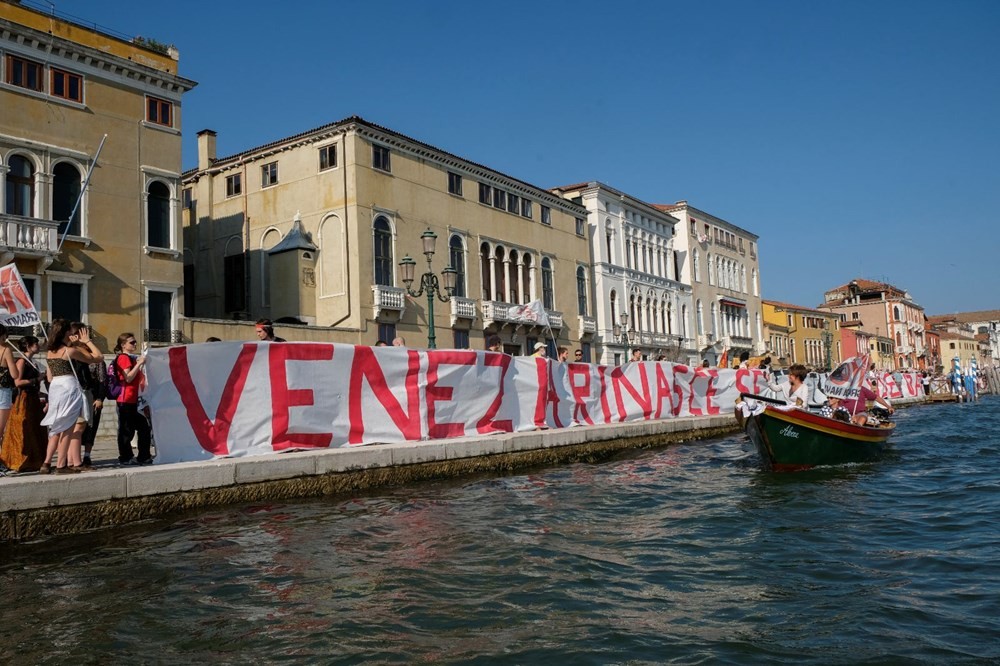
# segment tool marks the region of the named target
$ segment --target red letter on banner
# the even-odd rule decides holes
[[[290,408],[294,406],[309,406],[314,404],[312,389],[289,389],[287,383],[287,361],[327,361],[333,359],[334,349],[333,345],[324,345],[287,343],[266,346],[268,353],[271,389],[272,409],[272,446],[275,451],[296,448],[328,448],[333,438],[333,433],[288,433]]]
[[[668,415],[672,414],[673,411],[671,394],[672,390],[671,383],[665,370],[665,364],[661,363],[657,363],[655,367],[657,391],[657,406],[655,416],[656,420],[662,417],[663,400],[667,400]]]
[[[364,346],[355,346],[351,373],[349,395],[349,413],[350,421],[349,444],[358,444],[362,442],[365,428],[362,401],[362,380],[366,379],[373,392],[405,439],[413,441],[421,439],[420,405],[417,379],[419,367],[419,353],[408,349],[408,367],[405,383],[408,410],[404,411],[389,388],[381,368],[371,348]]]
[[[444,364],[469,366],[475,365],[477,356],[475,351],[440,351],[430,350],[425,353],[428,362],[426,396],[427,408],[428,434],[429,439],[436,439],[461,436],[465,434],[465,424],[460,422],[444,423],[436,423],[435,406],[437,402],[449,401],[453,399],[454,387],[437,385],[439,367]]]
[[[717,394],[716,385],[716,381],[719,377],[719,373],[717,369],[708,369],[709,378],[707,384],[705,399],[705,409],[709,415],[716,415],[720,413],[720,410],[718,406],[713,404],[711,399]]]
[[[171,379],[184,405],[191,428],[201,447],[214,455],[227,455],[229,430],[258,345],[254,342],[244,345],[228,378],[218,405],[215,421],[209,420],[191,379],[187,361],[187,348],[183,346],[173,347],[168,350],[168,355]]]
[[[641,407],[643,411],[643,419],[648,420],[652,412],[652,398],[650,394],[648,379],[644,363],[635,364],[640,375],[642,390],[641,394],[625,376],[622,367],[615,368],[611,373],[612,384],[617,404],[619,416],[619,421],[624,421],[626,417],[622,392],[623,387]]]
[[[549,365],[550,361],[544,358],[535,358],[537,372],[538,388],[534,421],[534,425],[539,428],[547,428],[545,419],[549,403],[553,405],[553,418],[556,427],[560,428],[564,427],[559,418],[558,409],[559,399],[554,384]]]
[[[498,353],[487,353],[483,354],[483,367],[501,367],[501,373],[496,396],[484,415],[477,423],[477,433],[486,434],[500,432],[513,432],[512,420],[493,421],[500,408],[504,397],[505,379],[512,359],[509,355]]]
[[[572,363],[567,366],[568,370],[569,380],[575,404],[573,416],[573,421],[578,421],[578,416],[582,416],[583,421],[589,425],[593,425],[593,421],[589,415],[586,405],[585,400],[590,397],[591,389],[591,373],[589,364],[577,363]],[[578,377],[583,377],[583,382],[578,386],[575,380]]]
[[[607,366],[597,366],[597,370],[600,382],[600,402],[603,418],[603,424],[609,424],[612,422],[612,417],[607,387],[607,374],[608,370]]]

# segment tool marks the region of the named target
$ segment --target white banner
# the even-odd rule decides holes
[[[688,416],[730,414],[739,392],[759,393],[766,389],[762,371],[697,368],[668,363],[644,362],[610,367],[480,351],[427,350],[314,343],[226,343],[207,343],[149,350],[146,363],[147,387],[144,396],[150,406],[159,460],[166,462],[203,460],[218,456],[246,456],[292,449],[336,447],[433,439]]]
[[[514,305],[508,308],[507,317],[514,321],[529,324],[535,324],[547,327],[550,325],[547,314],[540,300],[535,300],[523,305]]]
[[[297,449],[322,448],[437,439],[573,426],[732,413],[736,397],[742,392],[760,394],[767,392],[763,370],[689,367],[665,362],[641,362],[612,367],[469,350],[422,350],[315,343],[218,342],[154,349],[147,354],[147,386],[144,396],[150,406],[160,462],[175,462],[210,459],[216,456],[247,456]],[[900,387],[887,372],[880,380],[883,396],[916,397],[922,389],[916,373],[907,374]]]

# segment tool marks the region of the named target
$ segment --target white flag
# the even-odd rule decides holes
[[[533,324],[549,327],[549,320],[546,312],[540,300],[536,300],[526,304],[511,306],[508,311],[508,319],[522,323]]]

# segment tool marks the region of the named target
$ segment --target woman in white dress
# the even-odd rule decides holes
[[[80,470],[68,465],[68,452],[73,431],[84,410],[84,394],[71,365],[71,360],[86,364],[99,362],[103,358],[101,352],[89,337],[89,331],[86,327],[76,328],[64,319],[56,319],[51,326],[47,356],[47,375],[49,383],[48,410],[41,424],[48,427],[49,436],[45,462],[39,471],[44,474],[49,472],[49,464],[53,452],[57,453],[56,474],[76,473]],[[71,345],[70,336],[78,336],[78,344]]]

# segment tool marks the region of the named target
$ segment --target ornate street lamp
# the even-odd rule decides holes
[[[411,285],[414,281],[416,261],[407,254],[399,263],[402,273],[402,279],[409,294],[414,297],[418,297],[426,292],[428,305],[428,348],[436,349],[436,342],[434,318],[434,303],[435,297],[444,303],[448,303],[456,288],[457,272],[453,267],[449,266],[442,270],[443,293],[437,276],[433,271],[431,263],[435,250],[437,234],[428,229],[421,235],[423,251],[427,261],[427,271],[420,276],[420,288],[416,291],[412,290]]]
[[[628,316],[628,311],[623,311],[620,318],[621,324],[617,323],[613,325],[613,332],[614,338],[627,348],[629,345],[628,324],[627,326]]]

